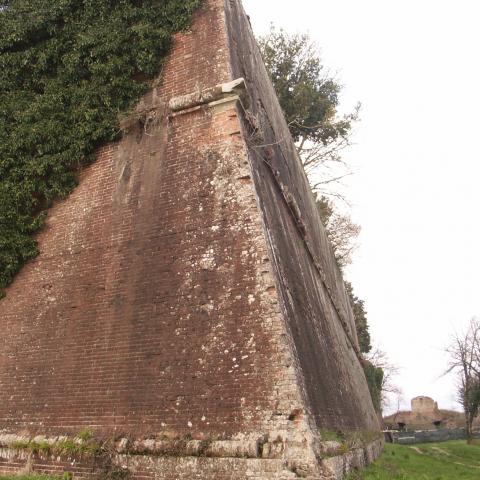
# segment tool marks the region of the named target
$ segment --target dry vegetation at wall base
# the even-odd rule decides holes
[[[42,227],[48,208],[55,199],[67,196],[75,186],[78,169],[94,160],[94,151],[103,144],[118,139],[120,135],[119,115],[133,107],[161,70],[162,63],[169,51],[173,34],[188,27],[193,13],[202,0],[123,0],[117,1],[105,0],[40,2],[32,0],[0,2],[0,124],[0,291],[9,284],[23,263],[37,255],[36,240],[31,236]]]

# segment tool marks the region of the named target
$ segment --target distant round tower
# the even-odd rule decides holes
[[[438,411],[438,406],[436,402],[432,398],[423,396],[419,396],[411,400],[411,409],[414,414],[422,413],[420,414],[428,413],[432,413]]]

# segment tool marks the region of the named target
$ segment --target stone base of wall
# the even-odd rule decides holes
[[[377,459],[382,453],[384,446],[384,441],[379,439],[372,442],[365,447],[353,449],[342,455],[334,456],[322,460],[323,469],[330,474],[330,477],[325,477],[337,480],[341,480],[350,473],[355,470],[361,470]]]
[[[107,478],[117,480],[148,480],[152,479],[165,480],[204,480],[208,479],[223,480],[289,480],[303,478],[294,472],[288,470],[283,460],[240,458],[173,457],[159,457],[143,455],[114,455],[111,465],[105,465],[101,459],[75,458],[63,458],[2,449],[0,453],[0,474],[13,474],[34,472],[39,474],[62,475],[66,472],[70,473],[73,480],[99,480]],[[311,480],[321,480],[322,477],[302,477]]]
[[[301,467],[291,468],[284,459],[195,457],[191,456],[162,456],[147,454],[118,454],[91,456],[70,456],[38,452],[6,447],[0,448],[0,474],[34,473],[61,476],[68,472],[73,480],[99,480],[107,478],[111,480],[191,480],[195,479],[202,480],[208,479],[221,480],[290,480],[302,478],[308,480],[341,480],[353,470],[363,468],[377,458],[381,453],[383,446],[383,440],[376,440],[366,447],[352,450],[344,454],[325,458],[321,461],[318,475],[307,474]]]

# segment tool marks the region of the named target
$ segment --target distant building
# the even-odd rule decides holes
[[[424,430],[445,428],[450,429],[463,428],[465,423],[464,415],[460,412],[448,410],[442,410],[438,408],[438,404],[432,398],[424,396],[420,396],[411,399],[411,411],[400,411],[394,414],[384,418],[385,427],[389,429],[398,430]]]
[[[411,400],[411,405],[412,413],[417,414],[421,414],[425,413],[426,414],[438,412],[438,404],[432,398],[423,396],[419,396]]]

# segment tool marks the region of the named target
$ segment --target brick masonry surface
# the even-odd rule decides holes
[[[46,227],[38,236],[40,255],[20,272],[0,304],[0,431],[25,437],[72,435],[89,426],[100,438],[184,442],[178,453],[142,455],[115,454],[115,462],[131,470],[135,478],[213,478],[218,479],[337,478],[319,463],[320,428],[379,429],[355,350],[356,338],[340,275],[324,232],[312,210],[312,199],[295,155],[287,149],[267,151],[251,134],[252,119],[264,116],[263,132],[268,142],[285,134],[286,126],[258,55],[246,17],[237,0],[207,0],[195,17],[191,31],[176,35],[174,47],[157,86],[138,104],[137,112],[142,122],[131,121],[121,142],[100,148],[96,162],[82,172],[79,185],[69,198],[51,208]],[[0,472],[16,471],[27,466],[46,472],[69,470],[79,478],[89,478],[100,469],[93,460],[44,457],[4,448],[0,452]],[[241,103],[233,93],[220,96],[218,102],[200,104],[174,114],[168,108],[169,101],[244,76],[247,90]],[[283,166],[273,178],[263,163],[287,156],[293,178],[282,178]],[[303,205],[307,217],[301,229],[288,201]],[[187,447],[192,440],[202,447],[191,453]],[[319,240],[319,250],[309,251],[309,244]],[[258,108],[264,98],[270,113]],[[284,195],[287,184],[295,198]],[[314,269],[317,256],[324,267]]]
[[[379,426],[373,407],[361,364],[353,314],[346,295],[343,279],[317,210],[308,182],[256,43],[239,2],[226,2],[227,19],[233,76],[246,78],[250,104],[241,116],[245,140],[248,146],[253,175],[283,312],[296,363],[297,378],[301,381],[307,406],[317,429],[378,430]]]

